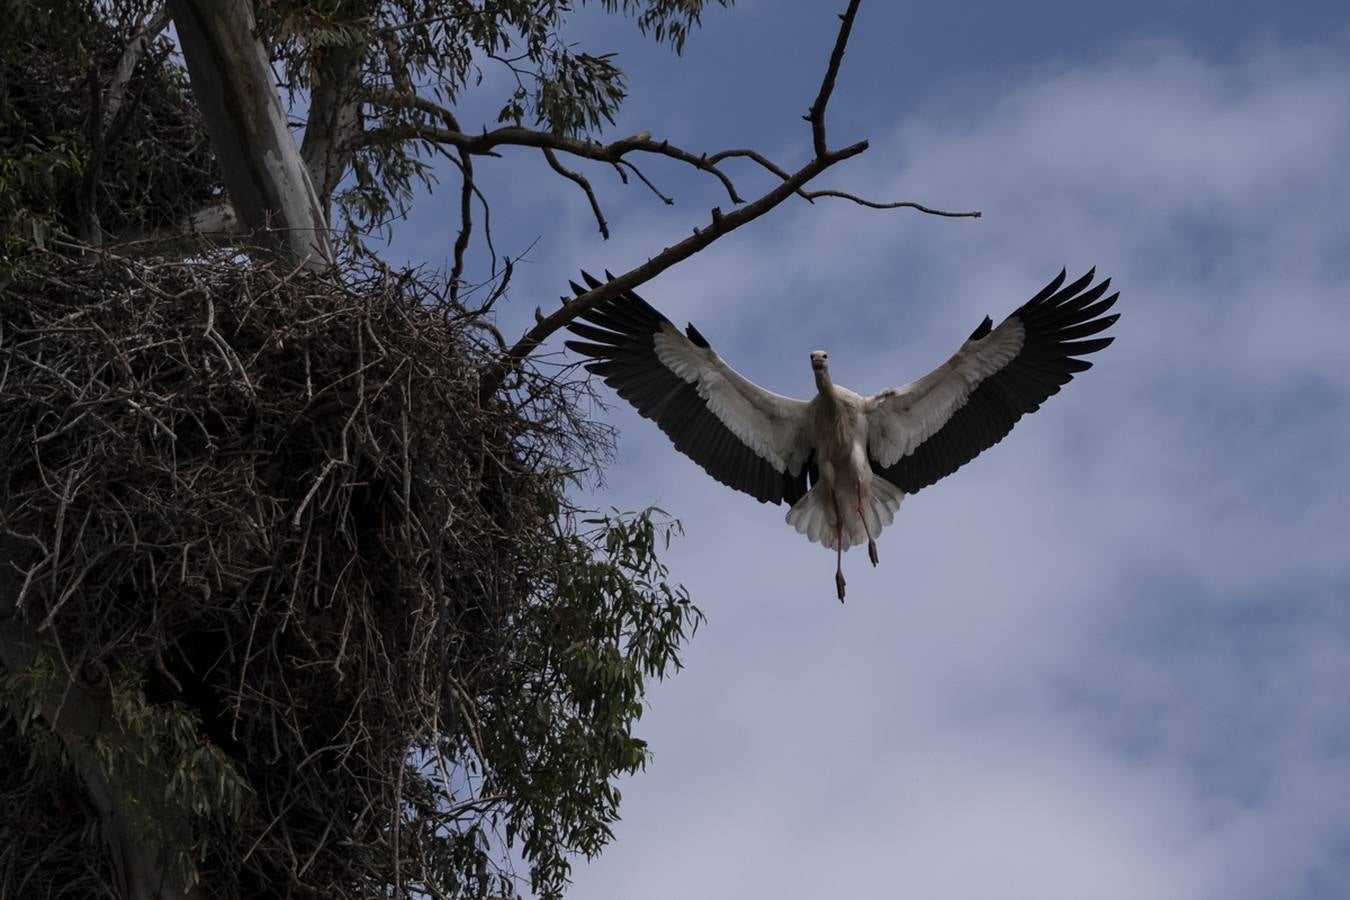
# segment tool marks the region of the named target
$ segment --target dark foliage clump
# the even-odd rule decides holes
[[[515,893],[510,858],[526,861],[533,890],[550,897],[564,888],[570,854],[598,852],[618,811],[613,777],[644,765],[646,746],[633,735],[645,679],[678,667],[677,648],[699,616],[653,556],[662,530],[647,516],[579,521],[563,499],[568,482],[608,450],[608,436],[577,417],[577,383],[527,370],[492,403],[479,402],[479,372],[498,358],[489,331],[414,275],[372,266],[321,276],[208,256],[180,263],[47,256],[42,273],[0,290],[0,580],[18,615],[56,647],[22,671],[0,674],[0,805],[0,884],[27,896],[85,893],[109,879],[89,811],[31,699],[65,677],[105,682],[123,740],[97,749],[157,838],[180,852],[175,871],[200,881],[213,896],[475,896]]]
[[[0,262],[55,239],[99,242],[105,237],[129,241],[178,226],[222,193],[219,170],[181,67],[167,63],[174,49],[167,37],[155,37],[136,61],[115,108],[110,91],[126,45],[139,25],[139,17],[128,14],[124,23],[82,2],[17,7],[18,22],[0,23]]]

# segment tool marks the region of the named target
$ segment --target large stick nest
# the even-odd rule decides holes
[[[496,403],[479,404],[477,375],[491,357],[473,317],[447,307],[418,278],[373,267],[323,277],[224,258],[155,264],[106,257],[81,261],[52,258],[43,278],[11,285],[0,299],[0,521],[20,613],[56,650],[58,671],[137,675],[151,704],[182,704],[248,783],[228,842],[197,839],[198,869],[228,876],[211,893],[353,895],[399,879],[383,862],[332,849],[395,841],[408,751],[432,735],[459,732],[473,745],[472,703],[510,652],[511,621],[550,584],[575,550],[559,512],[561,474],[605,451],[606,439],[571,418],[577,387],[529,372]],[[68,889],[98,866],[61,868],[59,855],[90,852],[88,846],[36,827],[9,849],[25,860],[50,859]],[[1,802],[21,803],[32,785],[0,776]],[[212,784],[205,807],[222,802]]]

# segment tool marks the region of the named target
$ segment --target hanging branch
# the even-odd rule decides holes
[[[550,167],[559,174],[579,185],[585,194],[598,224],[599,230],[603,238],[607,240],[610,236],[607,223],[604,217],[593,189],[588,180],[581,174],[564,166],[558,159],[556,154],[551,148],[545,147],[543,153]]]

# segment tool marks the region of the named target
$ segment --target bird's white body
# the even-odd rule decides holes
[[[819,477],[815,486],[789,509],[785,520],[810,540],[836,550],[845,549],[876,538],[892,521],[904,495],[897,487],[874,475],[868,459],[868,398],[831,383],[826,365],[816,369],[817,395],[807,404],[806,417],[816,440],[816,461]]]
[[[995,328],[988,317],[947,361],[917,381],[867,397],[833,384],[825,351],[810,354],[818,392],[807,402],[764,390],[727,364],[691,324],[685,333],[631,291],[583,314],[568,328],[589,342],[568,342],[569,347],[593,359],[587,365],[669,435],[677,447],[718,480],[761,501],[790,504],[786,519],[799,533],[838,552],[866,541],[872,563],[877,564],[876,538],[893,520],[903,497],[943,478],[1004,437],[1018,420],[1092,364],[1076,357],[1102,350],[1113,338],[1086,339],[1108,328],[1119,316],[1106,314],[1118,296],[1104,297],[1110,279],[1092,286],[1093,272],[1066,286],[1064,272]],[[840,600],[845,596],[841,562],[837,556],[836,583]],[[592,289],[600,282],[585,275]]]

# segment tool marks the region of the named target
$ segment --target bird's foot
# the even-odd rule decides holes
[[[836,581],[837,595],[840,602],[843,603],[845,598],[845,590],[846,582],[842,572],[837,570],[836,575]]]
[[[875,540],[869,538],[868,545],[868,552],[871,563],[875,568],[879,564],[879,560],[877,546]]]

